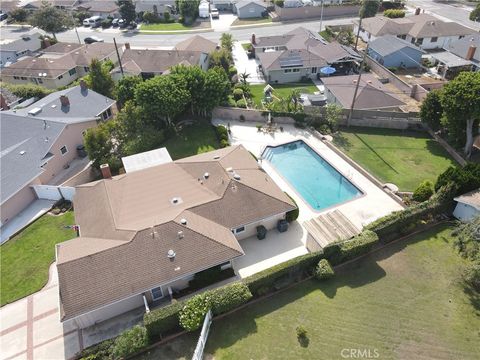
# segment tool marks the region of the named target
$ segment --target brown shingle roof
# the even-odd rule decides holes
[[[74,199],[76,222],[80,225],[82,237],[57,245],[57,259],[63,319],[68,319],[169,282],[187,275],[230,260],[244,253],[230,229],[294,209],[295,205],[291,201],[262,169],[248,151],[241,146],[221,149],[104,180],[79,186]],[[166,257],[168,250],[174,250],[176,255],[173,261]],[[187,219],[187,225],[181,225],[181,219]],[[171,202],[175,197],[179,200],[176,205]],[[183,231],[183,238],[179,238],[178,231]]]
[[[216,43],[205,38],[199,35],[196,35],[176,44],[175,49],[179,50],[192,51],[196,51],[209,53],[213,51],[218,47]]]

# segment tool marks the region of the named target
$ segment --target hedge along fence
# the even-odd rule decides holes
[[[419,204],[407,208],[401,211],[394,212],[371,223],[365,228],[376,233],[382,242],[389,242],[401,236],[406,235],[414,231],[420,223],[428,221],[434,216],[438,215],[445,212],[452,212],[454,205],[453,199],[457,191],[455,184],[449,184],[443,187],[428,200]]]
[[[144,315],[144,325],[147,330],[147,335],[150,343],[157,341],[164,336],[181,329],[179,321],[179,314],[181,310],[185,305],[185,301],[178,301],[171,304],[149,312]]]
[[[332,265],[337,265],[369,252],[378,243],[379,239],[376,233],[370,230],[366,230],[351,239],[346,241],[330,244],[323,249],[325,258],[329,260]]]

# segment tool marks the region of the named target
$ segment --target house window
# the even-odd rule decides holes
[[[25,77],[21,77],[21,80],[27,80],[27,78]]]
[[[406,35],[397,35],[398,38],[405,40],[406,39]]]
[[[60,149],[62,155],[65,155],[68,151],[66,146],[62,146]]]
[[[421,45],[423,44],[423,40],[425,40],[423,38],[419,38],[416,40],[416,44]]]
[[[58,76],[57,80],[58,78],[59,80],[63,78],[63,75],[59,75],[61,76]]]
[[[75,74],[76,74],[76,69],[75,68],[71,68],[73,69],[69,70],[69,75],[71,76]]]
[[[84,69],[85,72],[89,72],[89,67],[87,66],[85,66]]]
[[[438,41],[438,37],[432,37],[431,39],[431,43],[434,43]]]
[[[43,83],[43,79],[39,78],[37,79],[38,83],[42,84]]]
[[[297,69],[292,69],[293,72],[300,72],[300,69],[296,68]]]
[[[284,73],[288,73],[292,72],[292,69],[286,69],[285,68]]]
[[[234,234],[237,234],[245,231],[245,226],[240,227],[233,230]]]
[[[459,39],[461,39],[465,37],[465,35],[461,35],[460,37],[459,35]]]
[[[151,290],[152,298],[153,300],[157,300],[164,297],[163,292],[161,287],[157,287]]]
[[[312,73],[317,73],[317,67],[312,67],[311,72]]]
[[[411,41],[412,44],[415,43],[415,38],[412,38]]]
[[[17,80],[21,78],[17,76],[13,76],[13,78]]]

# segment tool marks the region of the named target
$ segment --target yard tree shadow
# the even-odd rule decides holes
[[[348,151],[352,148],[352,144],[348,138],[344,136],[340,131],[339,133],[335,134],[334,137],[334,144],[338,146],[347,151]]]
[[[438,142],[433,139],[429,139],[426,144],[427,150],[433,155],[441,157],[445,157],[451,159],[452,163],[452,165],[456,164],[447,152]]]
[[[381,160],[384,164],[397,174],[400,173],[388,162],[373,148],[361,137],[360,138],[359,134],[355,133],[355,137],[357,137],[359,141],[365,145],[365,147],[369,149],[372,153],[376,155],[377,158]]]

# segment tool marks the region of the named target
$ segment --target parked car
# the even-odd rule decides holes
[[[218,9],[214,8],[211,8],[210,15],[211,13],[211,18],[214,19],[219,19],[219,13]]]
[[[2,21],[6,19],[7,19],[8,15],[9,14],[4,13],[0,13],[0,21]]]
[[[89,17],[88,21],[90,25],[91,28],[96,28],[102,25],[103,18],[100,16],[94,16],[90,18]]]
[[[91,44],[97,42],[104,42],[104,40],[96,36],[91,36],[84,38],[85,45],[86,44]]]
[[[137,23],[132,21],[127,27],[127,29],[132,30],[133,30],[137,28]]]
[[[123,29],[127,27],[127,25],[128,25],[124,19],[120,19],[118,22],[119,28]]]
[[[112,26],[115,27],[119,26],[119,23],[120,19],[116,18],[115,17],[112,21]]]

